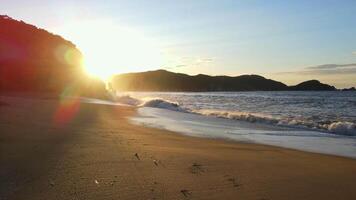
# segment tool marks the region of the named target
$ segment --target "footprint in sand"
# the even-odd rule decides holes
[[[160,166],[165,167],[165,166],[162,161],[158,159],[153,156],[150,156],[150,157],[152,160],[153,164],[157,167],[159,167]]]
[[[191,196],[192,195],[190,191],[185,189],[184,189],[180,191],[183,195],[183,196],[187,198]]]
[[[232,183],[233,187],[237,187],[236,188],[241,186],[241,185],[238,180],[237,178],[233,177],[229,178],[227,180]]]
[[[204,172],[205,172],[205,171],[202,166],[202,165],[197,163],[193,163],[191,167],[190,168],[191,173],[196,174],[200,174]]]
[[[115,175],[113,180],[110,181],[110,185],[113,186],[114,186],[114,185],[117,181],[117,177],[119,177]]]

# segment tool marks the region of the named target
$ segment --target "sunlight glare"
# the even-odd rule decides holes
[[[68,24],[64,27],[57,28],[59,33],[76,44],[78,48],[82,51],[84,58],[83,64],[88,74],[99,78],[106,81],[111,76],[115,74],[139,71],[152,70],[160,67],[163,63],[161,53],[156,43],[148,38],[141,32],[130,29],[124,26],[119,26],[108,20],[90,20],[86,21],[79,21],[74,23]]]

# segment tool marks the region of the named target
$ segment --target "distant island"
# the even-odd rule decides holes
[[[289,90],[302,91],[331,91],[336,90],[336,88],[327,84],[320,83],[320,81],[316,80],[308,80],[310,81],[305,81],[301,83],[294,86],[289,86],[288,88]]]
[[[224,91],[286,91],[290,90],[295,91],[333,91],[337,89],[333,86],[327,85],[315,80],[306,81],[294,86],[288,86],[284,83],[262,77],[258,75],[244,75],[231,77],[229,76],[210,76],[201,74],[193,76],[180,73],[175,73],[164,70],[153,71],[134,73],[121,74],[113,77],[111,84],[113,88],[118,91],[160,91],[193,92]]]
[[[343,91],[356,91],[356,88],[354,87],[349,87],[351,88],[345,88],[341,90]]]

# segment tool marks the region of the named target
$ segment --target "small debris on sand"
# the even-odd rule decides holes
[[[55,185],[54,181],[52,180],[49,181],[50,186],[54,187]]]
[[[158,165],[158,164],[157,160],[153,160],[154,163],[157,167]]]
[[[138,154],[139,153],[135,153],[135,157],[139,160],[140,160],[140,158]]]
[[[112,187],[116,181],[111,181],[110,184]]]

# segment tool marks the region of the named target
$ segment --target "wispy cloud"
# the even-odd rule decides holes
[[[214,60],[214,58],[205,58],[187,57],[183,57],[178,60],[180,61],[175,61],[172,63],[167,65],[164,69],[174,70],[175,69],[186,67],[195,67],[205,65],[213,62]]]
[[[352,63],[348,64],[327,64],[314,66],[306,67],[306,69],[313,70],[322,70],[333,69],[348,68],[352,68],[356,67],[356,63]]]
[[[204,62],[209,63],[207,62],[211,62],[214,60],[211,58],[205,58],[203,59],[198,59],[199,62]]]
[[[355,51],[351,53],[354,54],[352,55],[356,56],[356,51]]]
[[[327,75],[346,74],[356,74],[356,63],[351,63],[349,64],[326,64],[314,66],[305,67],[304,69],[298,71],[280,72],[276,74],[287,74],[306,75]]]
[[[180,65],[176,65],[174,66],[162,67],[165,69],[170,70],[180,68],[186,67],[186,65],[182,65],[184,64]]]

